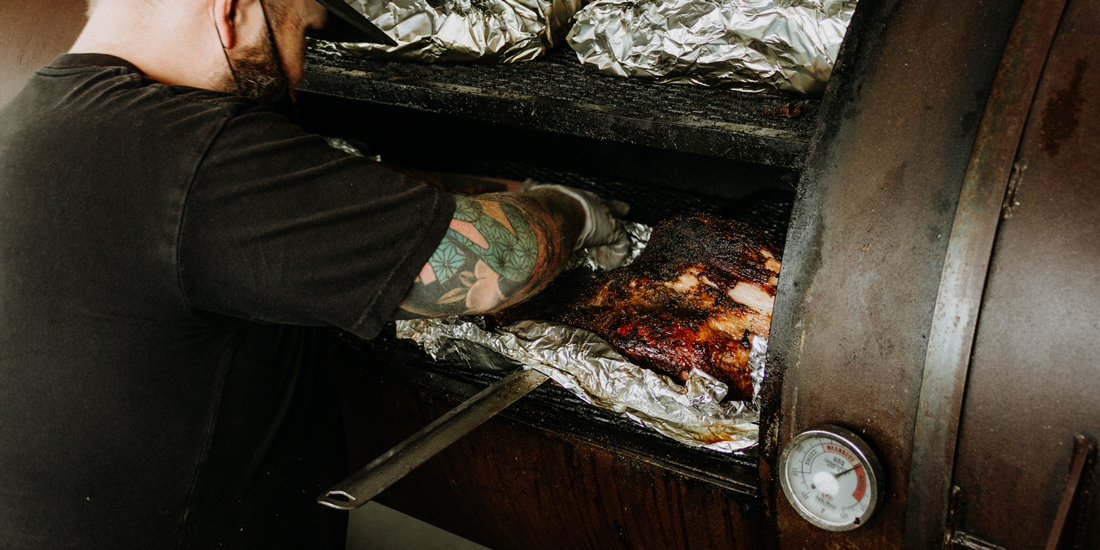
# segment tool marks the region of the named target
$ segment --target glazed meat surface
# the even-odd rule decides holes
[[[577,300],[567,305],[552,319],[599,334],[633,362],[684,381],[695,367],[728,384],[731,399],[750,399],[753,393],[748,361],[754,334],[767,338],[781,260],[780,248],[766,235],[740,222],[695,214],[663,221],[654,228],[649,244],[633,264],[602,274]]]

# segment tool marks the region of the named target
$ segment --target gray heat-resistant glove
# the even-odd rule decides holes
[[[585,223],[575,249],[589,248],[599,266],[605,270],[611,270],[623,264],[629,249],[629,237],[618,218],[627,214],[630,206],[620,201],[605,201],[595,194],[587,191],[555,184],[539,184],[529,180],[524,184],[523,191],[528,192],[535,189],[556,191],[562,193],[579,202],[585,212]]]

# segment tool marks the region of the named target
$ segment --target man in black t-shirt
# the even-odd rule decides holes
[[[344,475],[339,418],[327,393],[318,327],[338,327],[364,338],[376,337],[386,319],[493,311],[535,293],[559,272],[575,247],[598,247],[610,265],[617,262],[625,239],[619,225],[596,196],[557,186],[540,186],[523,193],[457,197],[328,146],[267,107],[301,79],[305,30],[323,25],[326,11],[313,0],[99,0],[91,3],[89,22],[72,50],[35,74],[22,92],[0,112],[0,548],[343,548],[344,515],[313,503],[315,495]]]

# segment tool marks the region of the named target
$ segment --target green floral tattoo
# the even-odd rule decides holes
[[[457,201],[454,220],[470,223],[488,245],[488,250],[482,248],[482,243],[475,242],[452,227],[439,248],[429,261],[438,279],[442,281],[450,280],[465,262],[464,251],[480,249],[484,261],[503,278],[516,282],[528,279],[536,262],[538,251],[538,242],[533,230],[525,223],[521,214],[514,206],[507,204],[500,205],[510,227],[506,227],[482,211],[481,202],[462,197]]]
[[[492,194],[475,198],[456,196],[456,209],[448,232],[425,266],[397,313],[397,318],[424,317],[495,311],[535,292],[559,272],[572,249],[561,242],[574,242],[578,224],[568,205],[552,197],[512,194]]]

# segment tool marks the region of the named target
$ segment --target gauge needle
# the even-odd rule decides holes
[[[834,475],[835,478],[838,478],[852,471],[858,467],[854,466],[850,468]]]

